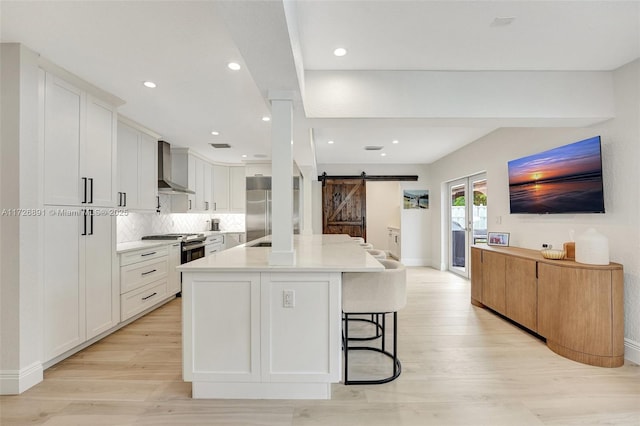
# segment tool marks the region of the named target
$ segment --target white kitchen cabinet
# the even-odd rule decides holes
[[[148,134],[121,120],[118,123],[118,138],[117,142],[118,152],[118,183],[117,206],[126,208],[128,210],[143,210],[152,211],[156,209],[157,203],[157,159],[158,151],[157,138],[153,135]]]
[[[180,272],[176,269],[181,263],[181,243],[174,243],[167,248],[169,248],[168,259],[168,263],[169,267],[167,287],[168,287],[167,293],[170,295],[174,295],[181,292],[181,276]]]
[[[205,258],[217,252],[224,250],[225,248],[226,234],[213,234],[206,237],[205,243]]]
[[[124,321],[159,304],[176,293],[169,293],[170,266],[169,247],[165,246],[152,247],[120,254],[120,304],[121,308],[120,319]]]
[[[400,229],[391,227],[388,227],[388,239],[389,255],[395,259],[399,260],[401,257],[401,246]]]
[[[231,166],[229,169],[229,192],[230,206],[229,211],[232,213],[244,213],[246,209],[246,181],[245,166]]]
[[[212,165],[213,175],[213,211],[218,212],[228,212],[230,209],[229,199],[230,195],[229,187],[230,183],[230,178],[229,173],[230,167],[221,165],[214,164]]]
[[[43,282],[44,294],[44,358],[47,362],[119,323],[119,301],[116,280],[113,273],[113,265],[115,253],[115,217],[107,215],[91,214],[97,211],[64,206],[52,206],[44,218]]]
[[[45,73],[43,107],[44,171],[44,203],[49,205],[113,207],[115,203],[116,131],[116,116],[115,107],[88,94],[51,73]]]
[[[242,244],[246,242],[245,232],[239,233],[226,233],[225,236],[225,249],[228,249],[236,246]]]
[[[171,154],[172,158],[171,167],[172,178],[174,182],[187,188],[197,193],[196,182],[196,157],[190,154],[188,149],[177,148],[171,150]],[[197,194],[175,194],[171,196],[171,211],[175,213],[194,213],[198,211],[197,199]]]
[[[211,212],[215,209],[214,205],[213,196],[213,168],[211,164],[203,160],[203,179],[202,188],[203,212]]]

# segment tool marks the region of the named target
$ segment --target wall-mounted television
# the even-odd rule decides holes
[[[511,213],[528,213],[539,214],[562,213],[605,213],[604,202],[600,135],[591,138],[518,159],[508,161],[510,209]]]

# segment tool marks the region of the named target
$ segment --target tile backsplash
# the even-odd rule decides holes
[[[180,213],[170,213],[170,196],[162,194],[160,200],[161,207],[159,213],[151,212],[131,212],[126,216],[117,216],[117,243],[140,240],[145,235],[176,233],[201,232],[208,229],[209,225],[208,220],[215,218],[220,220],[220,230],[224,231],[245,232],[245,214],[202,214]]]

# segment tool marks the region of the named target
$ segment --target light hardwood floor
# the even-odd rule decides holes
[[[588,366],[562,358],[549,350],[543,342],[494,314],[471,305],[469,301],[469,282],[454,275],[427,268],[409,268],[409,303],[399,314],[399,348],[404,371],[398,380],[384,385],[354,386],[334,385],[331,401],[190,400],[190,384],[181,381],[180,299],[175,300],[70,358],[45,371],[45,380],[21,395],[0,397],[0,422],[1,426],[34,424],[57,425],[366,425],[588,425],[593,424],[640,425],[640,367],[632,363],[613,369]]]

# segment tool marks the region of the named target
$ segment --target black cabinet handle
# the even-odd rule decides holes
[[[118,207],[121,207],[122,205],[122,192],[118,192]]]
[[[192,208],[192,200],[188,200],[188,210],[191,210]]]
[[[82,178],[83,182],[84,194],[82,203],[85,204],[87,203],[87,178],[85,177]]]
[[[143,297],[140,299],[145,300],[146,300],[156,295],[158,293],[156,292],[155,292],[150,295],[146,297]]]
[[[94,218],[93,220],[94,215],[94,211],[92,208],[90,211],[89,209],[90,223],[90,233],[89,231],[88,235],[93,235],[94,225]]]
[[[124,197],[123,207],[126,207],[127,203],[127,193],[125,192],[123,193]]]
[[[83,231],[81,235],[84,236],[88,235],[87,234],[87,211],[84,209],[82,209],[83,221]]]
[[[140,274],[143,276],[144,276],[152,273],[157,271],[157,269],[153,269],[153,270],[146,272]]]
[[[155,252],[152,252],[141,254],[142,258],[143,257],[151,255],[158,253],[154,251]]]
[[[90,185],[90,198],[89,203],[92,204],[93,202],[93,178],[88,178]]]
[[[205,210],[209,210],[209,202],[207,201],[205,201]]]

